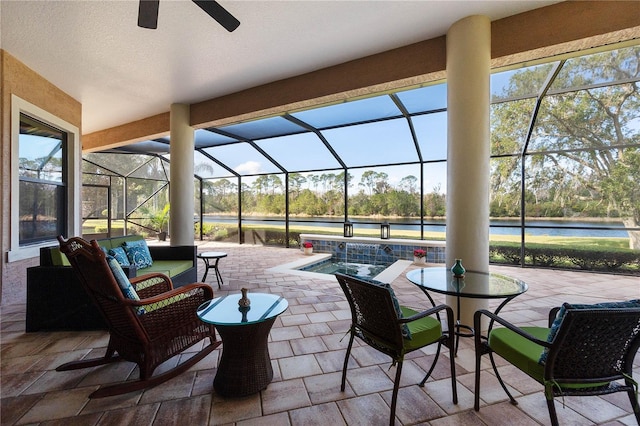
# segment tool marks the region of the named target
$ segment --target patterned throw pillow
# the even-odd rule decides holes
[[[140,299],[125,273],[124,272],[119,262],[115,258],[111,256],[107,256],[107,263],[111,270],[118,285],[122,291],[124,296],[129,299],[139,301]]]
[[[130,264],[129,260],[125,251],[123,247],[116,247],[116,248],[108,250],[107,254],[115,258],[121,266],[129,266]]]
[[[640,299],[634,299],[632,300],[617,302],[605,302],[594,304],[574,304],[564,303],[558,312],[551,326],[547,339],[548,343],[553,341],[565,316],[568,309],[593,309],[632,308],[640,308]],[[548,356],[549,348],[544,348],[539,360],[539,364],[544,365],[546,362]]]
[[[136,241],[128,241],[123,243],[123,247],[127,255],[130,264],[135,265],[139,269],[147,268],[152,265],[153,261],[150,254],[146,241],[142,240]]]
[[[376,280],[358,277],[358,279],[379,287],[386,289],[390,293],[392,300],[394,308],[399,319],[401,319],[404,317],[398,301],[395,295],[395,293],[390,284],[381,282]],[[408,325],[405,323],[401,324],[401,329],[403,337],[408,340],[411,340],[411,334]]]

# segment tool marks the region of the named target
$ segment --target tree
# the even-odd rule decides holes
[[[615,212],[624,218],[625,226],[640,227],[640,205],[637,192],[638,172],[637,154],[640,137],[638,122],[640,118],[640,47],[635,46],[567,60],[542,102],[534,124],[527,151],[540,153],[527,157],[525,178],[536,203],[551,202],[562,209],[565,215],[578,216],[587,204],[591,212],[594,204],[605,203],[607,212]],[[526,142],[526,132],[522,131],[522,124],[532,120],[532,103],[522,100],[515,102],[505,102],[492,109],[492,149],[494,153],[512,154]],[[522,98],[537,92],[549,75],[549,66],[530,68],[512,75],[504,98]],[[498,188],[514,189],[508,183],[510,174],[516,173],[518,161],[514,155],[511,161],[503,161],[493,171],[492,182],[494,194]],[[630,231],[632,248],[640,248],[638,233]],[[578,194],[590,194],[589,200]]]
[[[290,190],[291,190],[293,194],[297,195],[300,193],[302,186],[307,180],[304,176],[299,173],[289,173],[288,177],[289,179]]]
[[[359,186],[369,190],[369,195],[378,194],[382,194],[386,192],[390,189],[390,185],[388,183],[388,175],[383,172],[376,172],[372,170],[367,170],[362,174],[361,179]]]
[[[399,183],[399,187],[404,190],[411,194],[412,194],[416,193],[417,187],[417,183],[418,179],[414,176],[413,175],[409,175],[407,176],[402,178]]]

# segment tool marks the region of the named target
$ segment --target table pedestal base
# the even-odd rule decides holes
[[[227,397],[238,397],[250,395],[266,388],[273,378],[273,372],[267,343],[270,330],[275,320],[275,317],[259,323],[234,326],[215,325],[222,339],[222,354],[213,385],[215,390],[219,395]]]
[[[455,348],[453,352],[457,358],[457,354],[459,346],[459,341],[460,337],[474,337],[475,335],[474,328],[470,326],[462,324],[457,319],[454,329],[455,337],[456,335],[455,342]]]

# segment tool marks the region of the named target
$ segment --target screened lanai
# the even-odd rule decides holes
[[[305,232],[342,234],[345,221],[353,222],[355,235],[379,235],[381,222],[389,222],[393,238],[446,240],[447,163],[456,159],[447,157],[447,81],[437,81],[422,86],[239,123],[195,130],[194,179],[196,198],[194,216],[196,238],[295,246],[300,243],[298,235]],[[495,262],[589,269],[593,268],[637,272],[640,267],[640,191],[636,185],[640,178],[640,45],[623,45],[497,70],[491,74],[491,151],[490,226],[491,260]],[[170,140],[169,136],[83,156],[84,233],[153,232],[149,219],[168,204]],[[607,258],[603,265],[595,265],[602,256]]]

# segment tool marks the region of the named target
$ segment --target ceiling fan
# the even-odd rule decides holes
[[[241,23],[216,1],[210,0],[191,0],[227,30],[230,32],[234,31]],[[159,0],[140,0],[139,5],[138,26],[143,28],[156,29],[157,27],[159,4]]]

